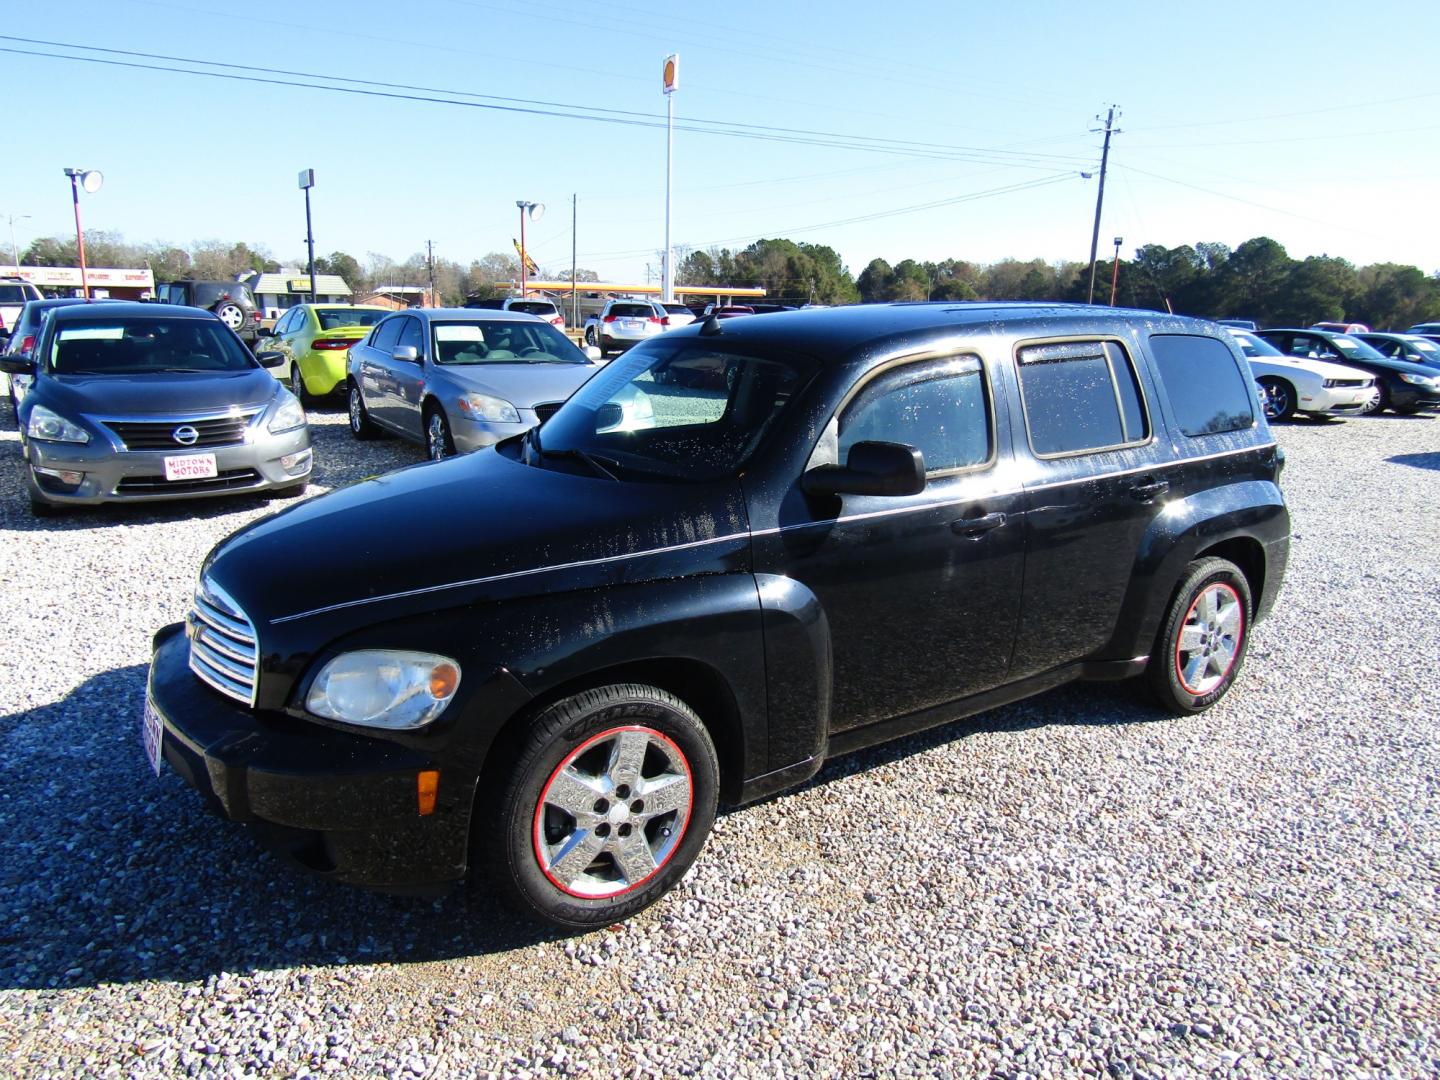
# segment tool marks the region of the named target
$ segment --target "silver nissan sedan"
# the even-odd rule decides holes
[[[349,351],[347,389],[351,432],[360,440],[392,432],[423,444],[432,460],[481,449],[542,423],[601,367],[594,347],[583,352],[546,320],[526,313],[485,309],[410,309],[387,317]],[[613,416],[604,417],[602,430],[630,430],[655,426],[650,400],[636,393],[618,404]]]
[[[301,493],[313,469],[308,423],[300,402],[265,369],[285,362],[282,353],[253,356],[239,338],[215,316],[199,309],[144,303],[63,306],[50,312],[30,358],[0,358],[0,368],[12,374],[28,374],[34,379],[17,412],[32,510],[39,516],[68,505],[163,500],[245,492]]]

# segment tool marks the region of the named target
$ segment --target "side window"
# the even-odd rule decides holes
[[[296,319],[296,312],[293,308],[291,311],[284,315],[276,325],[274,333],[278,336],[292,332]]]
[[[1249,384],[1230,349],[1217,339],[1195,335],[1154,335],[1149,340],[1160,379],[1182,432],[1190,437],[1247,429],[1254,423]]]
[[[1017,358],[1022,400],[1031,447],[1038,456],[1045,457],[1105,450],[1143,443],[1149,438],[1150,429],[1133,364],[1123,346],[1117,341],[1079,341],[1027,346],[1019,349]]]
[[[403,320],[404,325],[399,336],[397,347],[415,347],[418,356],[423,357],[425,353],[421,322],[417,318],[408,317]]]
[[[873,378],[845,408],[839,418],[837,456],[842,464],[854,444],[865,440],[902,443],[921,449],[928,474],[971,468],[985,464],[992,458],[993,430],[981,362],[973,355],[913,363]]]
[[[375,333],[371,343],[373,347],[388,354],[393,350],[404,324],[409,318],[403,317],[391,317],[380,324]]]

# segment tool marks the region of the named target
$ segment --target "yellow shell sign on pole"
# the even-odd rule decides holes
[[[663,69],[663,92],[668,95],[678,89],[678,54],[671,54],[665,58]]]

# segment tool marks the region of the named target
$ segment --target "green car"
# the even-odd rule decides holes
[[[257,342],[256,351],[279,350],[290,360],[288,381],[291,391],[304,402],[327,395],[345,385],[348,349],[368,334],[371,328],[391,311],[384,307],[337,304],[304,304],[293,306],[279,318],[268,336]]]

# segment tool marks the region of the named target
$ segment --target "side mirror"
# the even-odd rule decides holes
[[[924,490],[926,481],[923,453],[918,449],[904,444],[876,441],[863,441],[851,446],[845,466],[833,465],[819,466],[806,472],[801,480],[802,490],[811,495],[842,495],[847,494],[889,496],[913,495]]]
[[[19,355],[12,356],[0,356],[0,371],[14,375],[33,375],[35,371],[35,363],[33,359]]]
[[[262,367],[269,369],[284,366],[286,359],[285,353],[278,351],[269,350],[256,353],[256,358]]]
[[[596,413],[596,430],[599,431],[617,427],[623,423],[624,415],[622,406],[614,402],[609,402],[599,408]]]
[[[599,348],[593,345],[586,345],[583,350],[587,359],[591,361],[598,361],[602,359],[602,354]]]
[[[392,349],[391,358],[396,361],[415,363],[419,363],[419,357],[418,350],[413,346],[399,346]]]

